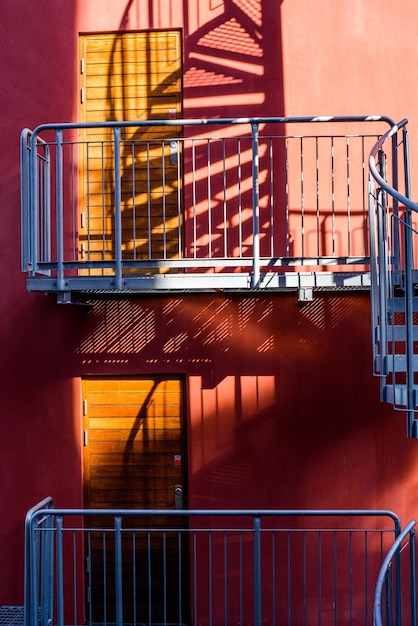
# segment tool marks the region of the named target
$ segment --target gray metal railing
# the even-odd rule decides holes
[[[374,601],[374,626],[401,626],[401,624],[408,624],[412,626],[416,626],[417,622],[416,577],[416,521],[412,520],[400,533],[386,554],[377,578]]]
[[[416,291],[418,263],[417,248],[417,221],[418,205],[411,200],[407,122],[403,120],[380,138],[371,151],[369,162],[370,171],[369,194],[371,251],[371,290],[374,373],[381,377],[382,399],[391,402],[395,409],[407,412],[407,435],[413,437],[418,437],[418,423],[414,416],[418,406],[418,387],[415,374],[418,370],[418,329],[415,313],[417,309]],[[388,171],[388,164],[392,171]]]
[[[361,276],[368,270],[369,252],[367,213],[367,157],[373,144],[393,120],[381,116],[345,117],[224,119],[198,120],[156,120],[94,124],[46,124],[21,134],[22,206],[22,270],[28,273],[28,288],[46,291],[201,288],[233,289],[299,287],[301,274],[316,276],[319,285],[329,286],[340,269],[345,276],[340,285],[362,285]]]
[[[378,573],[385,555],[400,532],[398,517],[389,511],[160,511],[63,510],[50,508],[53,503],[49,499],[30,511],[26,520],[26,565],[25,626],[105,623],[222,625],[235,623],[260,625],[264,623],[274,624],[371,624],[373,617],[373,594]]]

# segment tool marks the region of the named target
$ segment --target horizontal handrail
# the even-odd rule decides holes
[[[135,126],[144,127],[154,126],[158,127],[169,126],[203,126],[269,124],[307,124],[375,122],[382,122],[387,124],[391,127],[395,126],[394,120],[387,116],[375,115],[369,116],[308,116],[272,117],[224,118],[198,118],[167,120],[156,119],[148,120],[93,122],[46,123],[37,126],[32,132],[34,136],[46,130],[84,129],[104,127],[111,128],[113,127],[124,128]]]
[[[393,521],[395,534],[401,531],[399,516],[391,510],[377,509],[253,509],[182,509],[178,510],[166,509],[116,509],[97,508],[92,509],[76,508],[44,508],[41,503],[30,510],[27,515],[28,521],[50,514],[54,516],[107,516],[111,514],[132,517],[140,515],[147,516],[166,515],[170,517],[182,517],[186,515],[192,517],[294,517],[311,517],[315,518],[322,517],[387,517]]]

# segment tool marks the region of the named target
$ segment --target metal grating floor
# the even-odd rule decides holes
[[[23,626],[24,622],[24,606],[9,606],[5,605],[0,607],[0,626]]]

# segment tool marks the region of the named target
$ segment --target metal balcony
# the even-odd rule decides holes
[[[45,124],[32,131],[25,129],[21,134],[22,268],[27,274],[27,290],[57,293],[59,302],[71,302],[74,293],[91,294],[159,291],[296,289],[301,298],[310,296],[314,288],[369,287],[369,267],[367,157],[374,143],[394,123],[386,117],[353,117],[162,120],[97,124]]]

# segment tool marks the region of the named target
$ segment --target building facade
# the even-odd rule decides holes
[[[3,11],[2,128],[6,140],[1,154],[2,242],[2,356],[1,486],[4,510],[0,534],[0,554],[3,561],[0,604],[23,604],[23,523],[25,512],[45,495],[52,495],[59,507],[115,506],[173,507],[175,485],[182,484],[183,508],[319,508],[392,509],[405,521],[416,515],[416,441],[405,438],[404,418],[379,400],[379,383],[372,373],[370,298],[367,289],[320,291],[301,305],[294,290],[247,292],[152,293],[92,299],[86,304],[58,305],[55,296],[28,291],[20,265],[20,186],[18,140],[21,130],[45,123],[150,119],[381,114],[410,121],[412,163],[416,162],[414,139],[418,131],[413,95],[417,94],[414,35],[418,8],[407,0],[396,18],[378,2],[298,3],[255,0],[128,2],[106,0],[21,2]],[[140,40],[145,57],[134,55],[120,90],[120,65],[130,53],[130,39]],[[144,83],[129,85],[130,77],[144,74]]]

